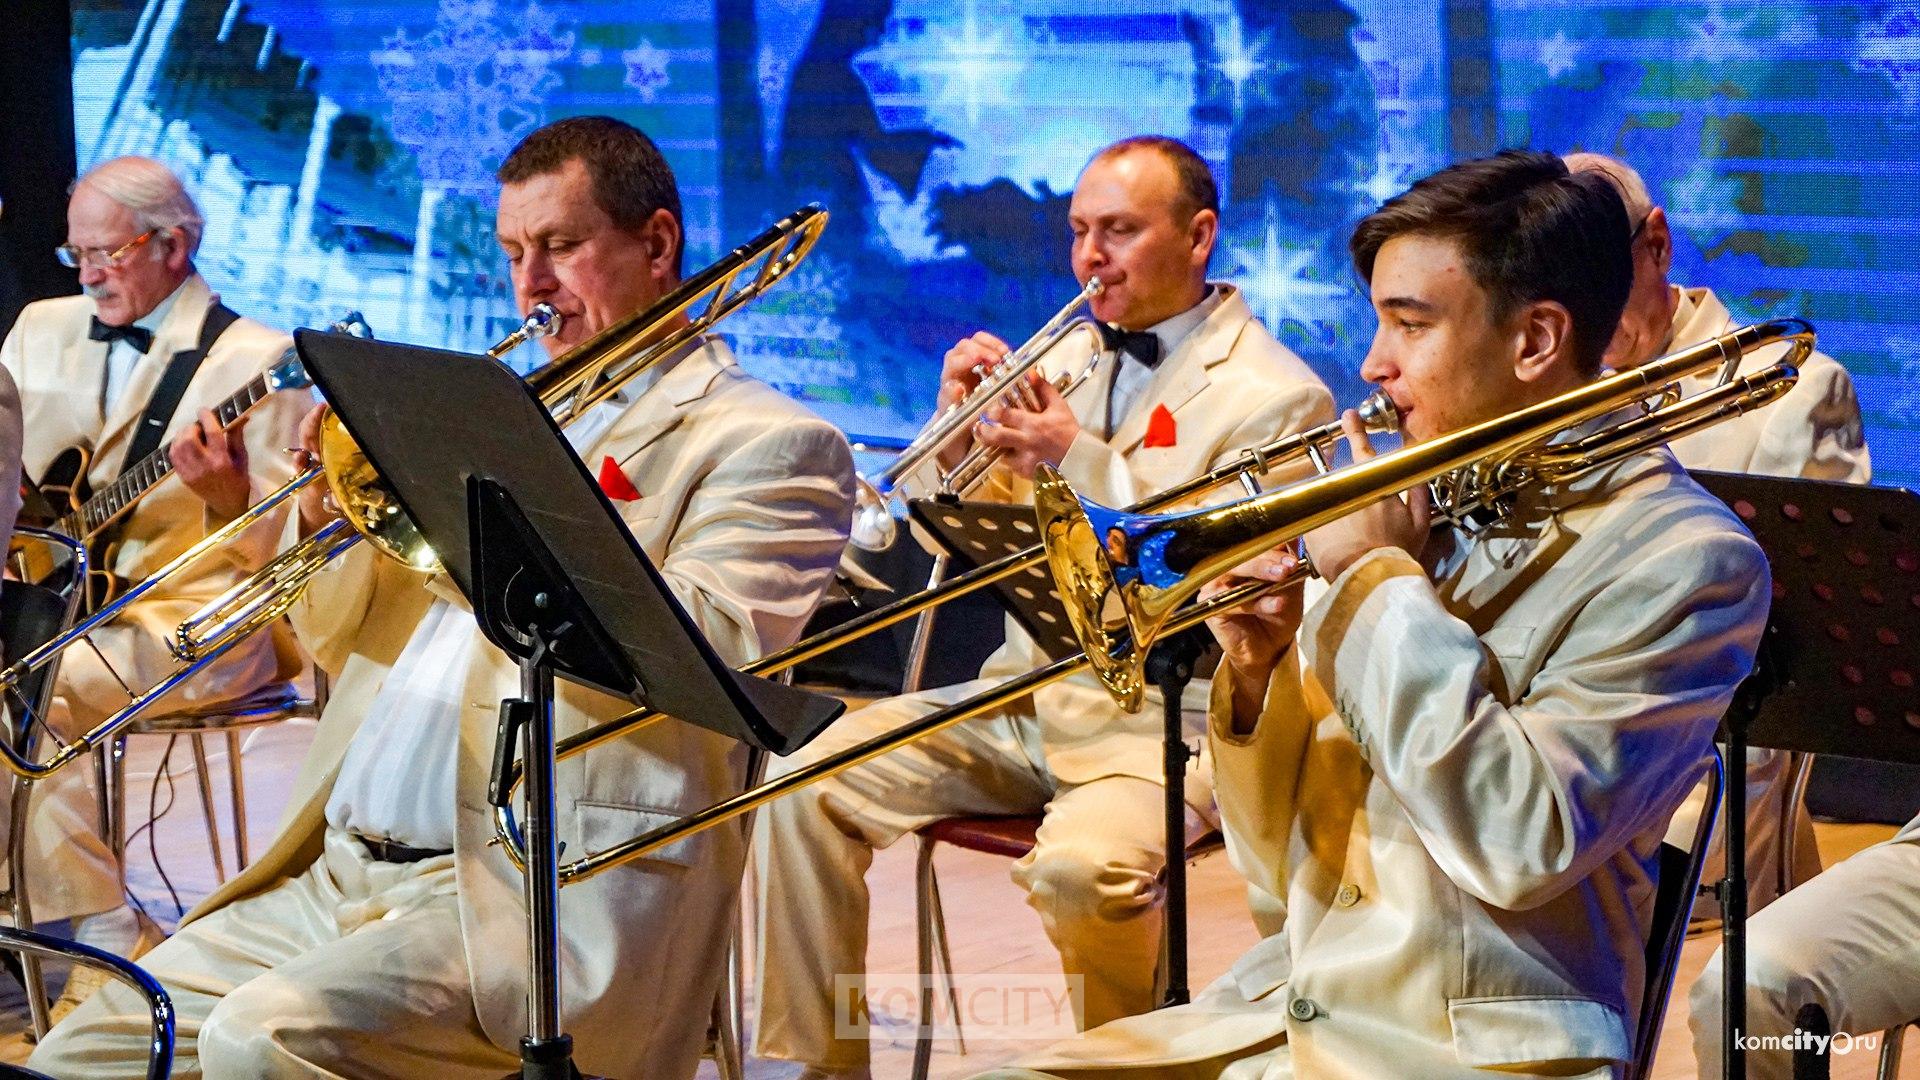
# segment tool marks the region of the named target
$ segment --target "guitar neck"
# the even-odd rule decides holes
[[[115,520],[173,471],[168,445],[162,444],[60,521],[56,527],[67,535],[87,541]],[[252,379],[239,391],[212,409],[223,431],[249,412],[271,392],[265,374]]]

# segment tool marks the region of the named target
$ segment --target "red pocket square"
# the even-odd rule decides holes
[[[621,470],[617,462],[610,455],[603,457],[598,477],[599,483],[604,493],[611,499],[617,501],[633,501],[642,498],[641,494]]]
[[[1150,417],[1149,424],[1142,445],[1147,448],[1172,447],[1176,445],[1177,429],[1175,419],[1163,403],[1155,407]]]

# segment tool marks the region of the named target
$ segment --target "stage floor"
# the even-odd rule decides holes
[[[1008,877],[1008,860],[943,848],[938,867],[955,967],[964,973],[1028,977],[1063,990],[1054,955],[1038,919]],[[188,907],[217,884],[187,746],[176,745],[168,771],[173,778],[174,804],[155,830],[160,866],[152,860],[144,833],[132,843],[128,869],[130,890],[155,918],[170,927],[178,918],[160,869]],[[1240,880],[1223,854],[1196,863],[1190,875],[1192,980],[1197,987],[1219,974],[1255,939]],[[264,851],[284,810],[288,788],[312,735],[312,721],[295,721],[260,730],[247,744],[243,753],[251,849]],[[878,856],[869,877],[874,896],[869,971],[908,972],[915,968],[912,843],[904,842]],[[1692,1080],[1695,1068],[1688,1031],[1685,989],[1705,964],[1719,939],[1708,935],[1688,941],[1653,1075],[1658,1080]],[[1013,1058],[1039,1043],[990,1040],[990,1032],[969,1029],[964,1057],[947,1036],[937,1042],[931,1075],[943,1078],[965,1077]],[[132,740],[128,772],[130,821],[144,821],[149,786],[157,772],[166,738],[146,737]],[[903,1018],[875,1038],[875,1076],[902,1079],[910,1074],[913,1031]],[[1820,825],[1816,830],[1826,864],[1893,833],[1890,827]],[[0,1058],[18,1061],[25,1056],[17,1034],[26,1026],[24,1003],[11,980],[0,979],[0,1031],[10,1032]],[[229,871],[233,864],[224,744],[212,739],[208,751]],[[1866,1080],[1874,1075],[1875,1055],[1859,1053],[1836,1060],[1835,1080]],[[749,1059],[746,1073],[754,1080],[782,1080],[797,1071],[787,1064]],[[1911,1040],[1903,1077],[1920,1078],[1920,1037]],[[705,1079],[717,1075],[709,1062],[699,1074]],[[160,805],[166,805],[165,779],[161,780]]]

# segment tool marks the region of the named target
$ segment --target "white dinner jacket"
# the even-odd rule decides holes
[[[852,506],[852,454],[838,430],[745,373],[719,339],[709,339],[644,392],[580,458],[596,476],[611,460],[641,495],[617,504],[630,530],[694,622],[726,662],[736,665],[794,641],[829,586],[847,536]],[[575,1037],[576,1061],[588,1073],[625,1077],[691,1076],[703,1043],[742,871],[745,845],[739,829],[722,826],[560,892],[564,1028]],[[436,594],[465,603],[443,578],[426,579],[360,545],[320,577],[291,615],[302,640],[338,678],[297,780],[284,827],[264,856],[188,915],[191,919],[302,872],[319,856],[331,788],[358,724]],[[496,847],[487,790],[500,699],[518,694],[518,667],[482,638],[476,624],[473,664],[466,680],[457,769],[456,869],[469,975],[481,1025],[498,1047],[513,1053],[526,1029],[527,934],[521,875]],[[569,859],[637,835],[740,789],[745,747],[695,725],[665,721],[557,765],[559,832]],[[556,728],[562,737],[625,713],[630,704],[561,680],[557,687]]]

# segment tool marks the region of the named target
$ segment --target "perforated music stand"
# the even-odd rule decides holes
[[[1920,651],[1920,497],[1909,491],[1824,481],[1699,472],[1695,478],[1734,509],[1766,551],[1772,570],[1772,607],[1754,673],[1738,690],[1724,723],[1729,759],[1743,770],[1729,779],[1724,818],[1727,875],[1720,888],[1723,913],[1723,1058],[1727,1077],[1745,1077],[1744,1052],[1737,1037],[1745,1027],[1746,878],[1744,752],[1750,746],[1920,765]]]
[[[526,787],[527,889],[530,942],[529,1034],[522,1042],[522,1076],[572,1076],[571,1042],[560,1027],[557,842],[554,833],[553,680],[556,675],[782,755],[802,746],[844,710],[842,702],[729,670],[706,643],[539,400],[509,368],[489,358],[301,330],[295,337],[302,363],[468,600],[487,639],[520,662],[521,696],[503,701],[493,798],[503,806],[514,733],[521,734]]]
[[[1154,642],[1148,652],[1146,675],[1163,696],[1163,760],[1165,801],[1167,977],[1163,1006],[1186,1004],[1189,999],[1186,913],[1185,774],[1189,762],[1199,755],[1187,745],[1180,701],[1212,639],[1206,630],[1198,628]],[[944,551],[952,563],[964,572],[1034,546],[1041,539],[1031,505],[924,498],[908,500],[909,514]],[[1047,565],[1043,560],[990,586],[1002,605],[1047,656],[1054,661],[1083,652]]]

